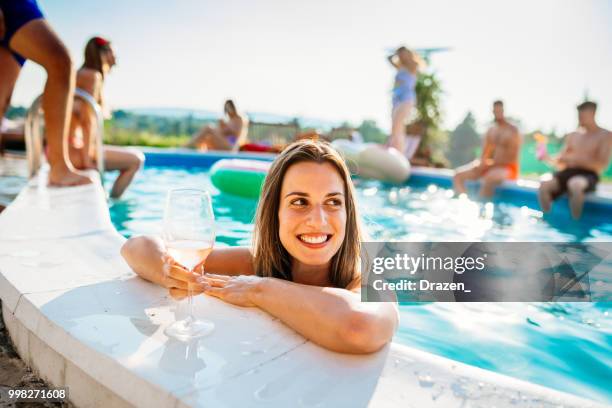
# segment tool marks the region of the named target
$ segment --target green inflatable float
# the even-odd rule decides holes
[[[272,162],[256,160],[236,159],[223,159],[216,162],[212,167],[210,171],[211,180],[214,186],[222,192],[246,198],[255,199],[259,198],[263,183]]]

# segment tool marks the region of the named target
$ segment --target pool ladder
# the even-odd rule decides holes
[[[42,115],[42,94],[36,98],[27,112],[24,129],[29,178],[34,177],[40,168],[42,163],[43,154],[43,143],[44,135]],[[100,175],[101,182],[103,182],[104,168],[103,146],[104,120],[102,108],[89,93],[81,89],[77,88],[75,91],[74,96],[84,101],[93,110],[96,117],[96,134],[92,135],[96,140],[97,160],[97,169]]]

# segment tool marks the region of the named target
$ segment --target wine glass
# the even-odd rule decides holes
[[[192,272],[204,273],[204,262],[213,249],[215,238],[215,228],[211,197],[207,191],[195,189],[172,189],[168,191],[163,223],[163,238],[169,254],[179,263]],[[189,314],[187,318],[175,322],[166,328],[165,333],[170,337],[185,341],[210,334],[214,329],[214,323],[207,320],[199,320],[194,317],[193,310],[192,285],[188,282],[188,294]]]

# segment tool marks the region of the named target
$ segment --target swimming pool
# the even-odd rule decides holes
[[[402,322],[394,341],[456,360],[603,402],[612,402],[609,381],[612,376],[612,342],[611,303],[440,303],[402,304],[400,308]],[[538,210],[513,197],[505,197],[488,205],[455,198],[442,182],[433,184],[428,179],[414,178],[405,186],[390,186],[374,181],[356,180],[359,208],[368,234],[375,240],[419,241],[557,241],[566,242],[612,241],[612,222],[595,210],[578,223],[570,220],[562,202],[554,216],[544,218]],[[198,159],[193,155],[178,156],[151,154],[147,156],[148,165],[137,176],[124,198],[110,203],[111,218],[118,231],[125,236],[159,233],[165,195],[169,188],[178,187],[208,188],[213,194],[213,201],[218,224],[218,245],[250,245],[252,222],[256,202],[221,194],[213,187],[207,173],[207,167],[216,159],[212,156]],[[113,176],[108,174],[105,181],[110,182]]]

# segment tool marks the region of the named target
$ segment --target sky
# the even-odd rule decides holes
[[[502,1],[478,0],[390,0],[376,1],[354,0],[229,0],[219,1],[197,0],[95,0],[66,1],[38,0],[42,10],[69,49],[77,66],[82,63],[82,51],[88,38],[97,34],[112,40],[119,63],[106,82],[106,99],[112,108],[172,107],[220,111],[225,98],[234,98],[240,110],[359,123],[364,119],[375,119],[382,128],[389,129],[390,97],[394,71],[386,60],[388,50],[403,44],[414,48],[442,46],[453,49],[433,56],[429,69],[437,72],[445,92],[443,96],[444,125],[451,130],[471,111],[481,126],[490,121],[492,100],[504,99],[507,114],[521,120],[525,131],[536,129],[566,132],[577,127],[575,106],[587,95],[599,104],[598,117],[601,125],[612,128],[612,2],[605,0],[524,0]],[[28,61],[17,84],[13,98],[14,105],[29,105],[44,86],[45,74],[41,68]]]

